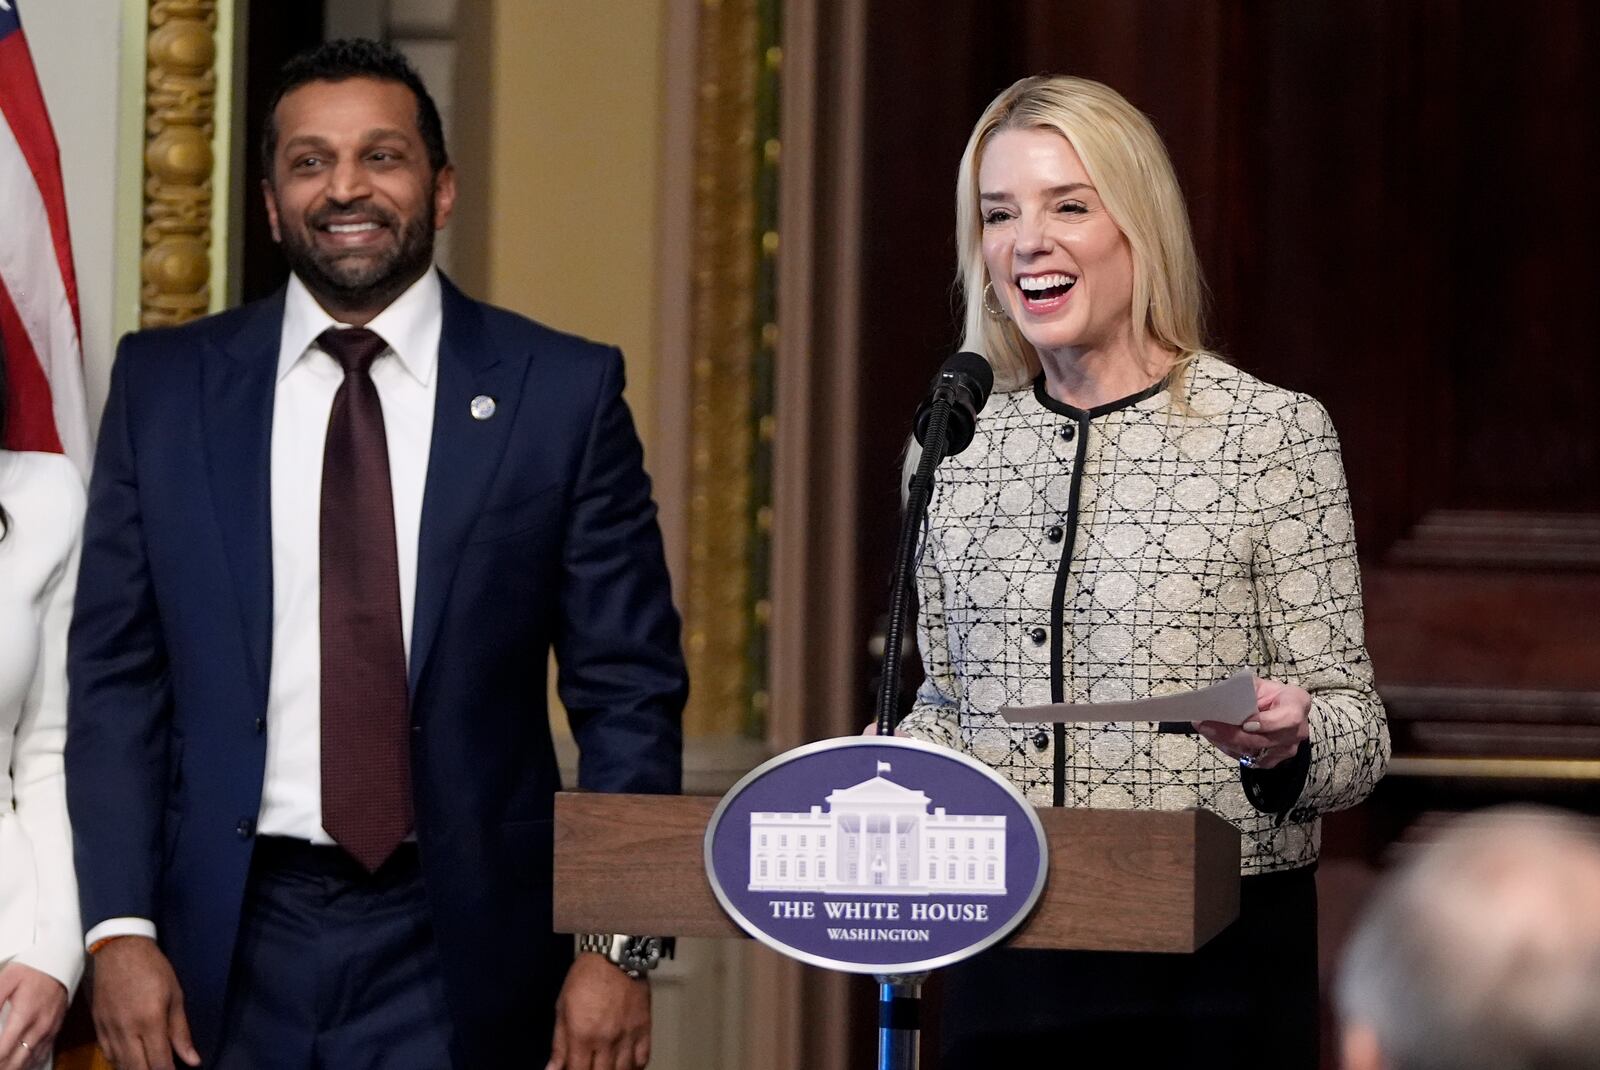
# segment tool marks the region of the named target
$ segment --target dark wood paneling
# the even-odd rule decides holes
[[[1542,2],[1513,21],[1488,3],[1187,4],[1129,0],[943,5],[939,20],[908,0],[880,0],[872,5],[869,95],[863,390],[879,404],[868,406],[863,492],[881,497],[904,426],[889,417],[907,410],[958,332],[951,310],[954,169],[971,123],[993,93],[1021,75],[1051,69],[1106,79],[1151,115],[1167,141],[1186,192],[1215,301],[1213,333],[1221,349],[1251,371],[1323,398],[1343,432],[1363,545],[1374,555],[1432,508],[1600,511],[1600,443],[1591,414],[1600,409],[1600,363],[1592,359],[1587,309],[1600,274],[1589,252],[1600,238],[1600,213],[1590,183],[1600,142],[1600,79],[1594,69],[1600,6]]]
[[[1522,570],[1409,569],[1370,567],[1365,574],[1369,646],[1380,683],[1491,688],[1600,690],[1600,614],[1594,610],[1600,597],[1600,578],[1591,574],[1528,573]]]
[[[249,5],[248,46],[244,86],[245,98],[245,156],[243,200],[244,225],[241,295],[247,301],[269,294],[287,280],[288,266],[271,235],[260,189],[263,175],[259,146],[264,128],[267,100],[278,84],[280,67],[292,56],[323,42],[325,0],[275,0]]]
[[[984,43],[994,35],[1016,37],[1022,28],[1016,4],[943,3],[934,19],[925,5],[897,1],[868,3],[867,49],[861,249],[860,450],[856,467],[861,525],[857,679],[870,684],[860,697],[861,724],[870,719],[877,672],[867,642],[887,608],[893,551],[898,523],[900,459],[917,402],[943,359],[955,351],[960,333],[952,296],[955,262],[953,198],[958,161],[975,117],[1006,75],[995,68],[1000,56]],[[904,681],[908,691],[918,677],[913,657]]]
[[[1393,685],[1384,689],[1383,697],[1390,715],[1397,768],[1404,768],[1409,759],[1447,758],[1572,760],[1585,759],[1600,762],[1600,692],[1579,690],[1524,690],[1494,687],[1478,688]],[[1430,766],[1412,761],[1413,767],[1425,769]]]
[[[1387,563],[1398,566],[1449,567],[1476,570],[1527,569],[1578,573],[1600,571],[1600,513],[1585,514],[1459,510],[1436,510],[1425,515],[1385,555]]]

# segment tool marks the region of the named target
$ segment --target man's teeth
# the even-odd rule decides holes
[[[341,224],[329,224],[326,229],[331,233],[340,234],[355,233],[378,229],[380,225],[375,222],[362,222],[364,223]]]
[[[1075,277],[1060,273],[1020,278],[1018,282],[1019,288],[1025,292],[1034,293],[1064,287],[1069,287],[1076,281]]]

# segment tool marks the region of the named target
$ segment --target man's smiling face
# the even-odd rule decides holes
[[[263,184],[271,228],[291,267],[328,311],[362,322],[384,308],[430,267],[433,251],[433,232],[446,224],[456,195],[452,167],[434,173],[417,122],[418,101],[404,84],[364,77],[335,81],[312,81],[291,91],[278,103],[274,116],[277,139],[271,179]]]

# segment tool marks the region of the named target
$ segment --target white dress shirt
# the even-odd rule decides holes
[[[297,276],[291,276],[287,289],[280,341],[272,425],[270,462],[273,593],[272,645],[268,693],[265,771],[257,834],[292,837],[325,845],[335,842],[322,827],[320,744],[320,507],[324,446],[334,397],[344,379],[342,368],[315,343],[325,329],[342,326],[321,307]],[[372,364],[371,374],[384,414],[394,512],[403,637],[409,661],[414,610],[420,519],[432,434],[442,320],[441,287],[437,271],[431,269],[366,325],[391,347]],[[113,935],[156,935],[149,919],[113,918],[96,925],[85,937],[88,944]]]
[[[267,711],[267,752],[258,833],[333,844],[321,823],[320,722],[320,507],[324,446],[334,396],[344,379],[338,363],[314,344],[324,330],[338,325],[294,276],[289,283],[281,339],[271,441],[271,511],[274,614]],[[438,348],[442,322],[440,283],[432,269],[366,326],[385,340],[393,352],[377,358],[370,373],[382,404],[392,486],[403,637],[409,659],[422,502],[433,422]]]

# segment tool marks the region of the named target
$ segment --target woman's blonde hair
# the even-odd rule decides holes
[[[985,288],[990,282],[982,250],[982,218],[978,174],[984,150],[996,133],[1020,128],[1055,131],[1073,145],[1105,207],[1130,244],[1133,264],[1132,323],[1135,338],[1150,338],[1172,355],[1172,393],[1181,406],[1186,399],[1184,370],[1203,351],[1204,285],[1183,198],[1166,149],[1148,118],[1114,90],[1099,82],[1072,76],[1035,76],[1018,81],[994,99],[980,118],[969,139],[960,164],[957,189],[958,286],[964,298],[964,348],[984,355],[995,369],[995,389],[1017,389],[1032,381],[1040,372],[1039,355],[1009,317],[990,316],[985,310]]]

